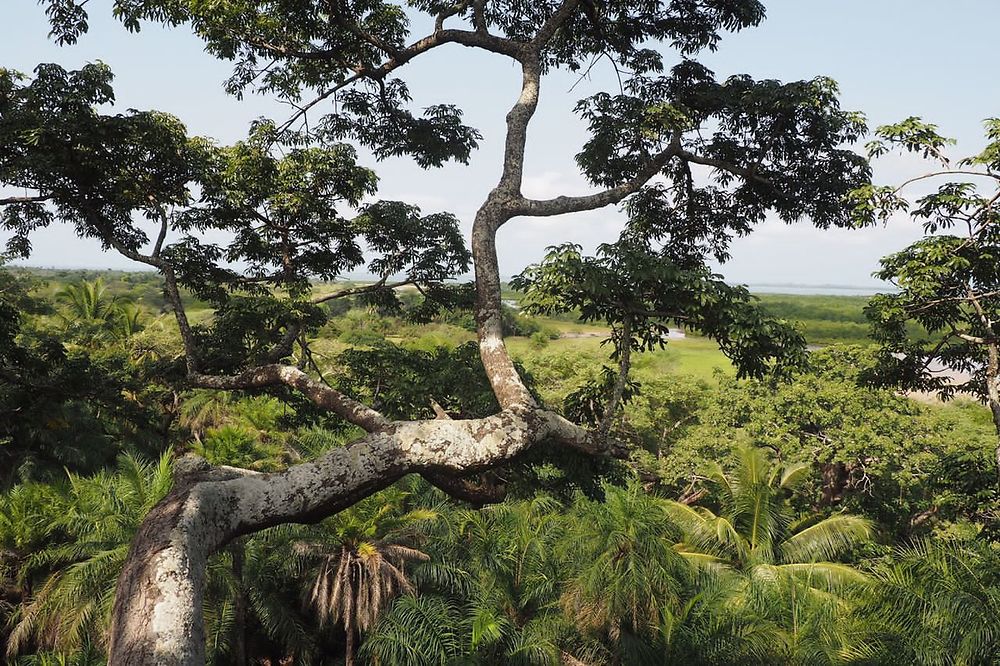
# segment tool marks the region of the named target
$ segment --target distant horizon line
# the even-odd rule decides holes
[[[749,288],[755,287],[768,289],[781,288],[834,290],[853,291],[874,293],[881,290],[893,290],[891,286],[885,283],[851,284],[823,283],[806,283],[783,281],[747,281],[726,279],[730,283],[743,285]],[[139,266],[130,269],[109,267],[57,265],[38,265],[15,263],[9,263],[7,267],[20,269],[54,271],[86,271],[120,273],[155,273],[157,269]],[[338,279],[348,281],[359,281],[366,280],[377,281],[379,278],[371,274],[363,273],[348,273]],[[511,275],[504,280],[509,281]]]

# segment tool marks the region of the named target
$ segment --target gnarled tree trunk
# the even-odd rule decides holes
[[[300,464],[278,474],[253,474],[191,461],[180,464],[174,489],[151,511],[134,540],[118,586],[111,633],[111,663],[117,666],[194,666],[204,663],[205,636],[201,612],[208,556],[235,537],[281,523],[315,521],[332,514],[389,485],[408,472],[459,473],[481,470],[516,455],[538,441],[551,437],[590,452],[596,451],[588,433],[553,413],[529,408],[513,408],[482,420],[440,420],[392,423],[344,448],[332,450],[314,462]]]
[[[205,657],[205,638],[201,611],[207,558],[232,539],[281,523],[318,521],[391,484],[408,473],[419,473],[443,490],[463,499],[477,492],[460,477],[489,469],[547,438],[595,455],[607,453],[608,443],[553,413],[539,408],[519,376],[504,343],[501,326],[501,284],[496,248],[496,232],[515,216],[548,216],[595,209],[619,202],[642,187],[670,159],[681,155],[678,137],[629,182],[593,195],[539,200],[524,198],[522,187],[527,128],[537,106],[542,70],[542,49],[579,7],[579,0],[565,0],[530,41],[521,42],[488,34],[479,7],[474,31],[436,29],[432,35],[412,44],[371,74],[381,76],[434,47],[450,42],[480,48],[514,59],[522,68],[522,89],[508,115],[503,169],[500,180],[476,215],[471,238],[476,290],[476,317],[481,360],[502,411],[485,419],[391,422],[376,411],[312,379],[297,368],[275,364],[253,368],[236,377],[215,377],[199,373],[196,349],[170,265],[156,254],[144,256],[110,238],[109,242],[122,254],[163,271],[184,343],[191,383],[202,388],[243,389],[282,384],[298,391],[317,404],[369,432],[347,447],[330,451],[316,461],[295,466],[280,474],[256,474],[202,464],[180,469],[173,491],[153,509],[135,537],[118,585],[111,630],[110,661],[114,666],[201,666]]]

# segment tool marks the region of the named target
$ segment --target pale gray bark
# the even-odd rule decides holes
[[[274,363],[226,377],[201,374],[174,280],[168,284],[181,325],[191,385],[223,390],[285,385],[297,390],[318,405],[365,429],[369,434],[350,445],[277,474],[254,474],[202,465],[180,470],[174,490],[152,510],[137,534],[119,580],[111,629],[110,663],[116,666],[201,666],[206,656],[201,610],[207,557],[236,537],[282,523],[316,521],[345,508],[411,473],[418,473],[448,492],[472,501],[503,489],[478,487],[462,478],[513,458],[539,441],[550,439],[596,456],[609,453],[608,443],[554,413],[539,408],[522,381],[505,346],[501,325],[501,288],[496,249],[496,232],[515,216],[546,216],[597,208],[617,202],[641,188],[678,150],[676,141],[627,184],[587,197],[563,197],[543,202],[526,200],[521,191],[528,126],[537,108],[541,78],[541,49],[577,8],[579,0],[566,0],[530,43],[517,42],[488,34],[481,0],[473,3],[475,31],[444,30],[444,16],[433,34],[392,55],[382,66],[361,72],[343,85],[360,78],[380,79],[422,53],[450,42],[509,56],[522,66],[521,92],[508,114],[503,170],[498,183],[476,215],[471,239],[477,299],[476,314],[481,359],[502,411],[486,419],[391,422],[373,409],[313,379],[299,369]],[[128,256],[166,271],[170,268],[159,258],[117,248]],[[338,85],[303,107],[302,112],[343,86]],[[313,51],[300,57],[334,57]]]
[[[176,487],[147,517],[133,543],[118,585],[111,636],[111,663],[118,665],[194,666],[204,663],[205,637],[201,611],[207,558],[232,538],[282,523],[316,521],[348,506],[412,472],[463,473],[487,468],[520,453],[537,442],[549,437],[593,454],[601,452],[590,434],[553,413],[529,408],[512,408],[485,419],[394,422],[344,448],[331,451],[314,462],[300,464],[277,474],[242,474],[239,470],[180,466]]]

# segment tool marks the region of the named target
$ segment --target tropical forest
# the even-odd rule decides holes
[[[987,666],[1000,664],[1000,119],[996,108],[975,108],[975,135],[952,139],[944,120],[858,108],[822,70],[791,81],[724,58],[726,46],[786,15],[789,0],[22,0],[0,8],[0,664],[31,666],[613,666],[728,665]],[[768,247],[811,239],[827,248],[778,286],[724,275],[773,275]],[[975,1],[985,31],[1000,15],[987,0]],[[979,62],[975,86],[1000,90],[988,67]],[[191,91],[167,83],[172,71],[191,81]],[[870,243],[873,260],[842,250]]]

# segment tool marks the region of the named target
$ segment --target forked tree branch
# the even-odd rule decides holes
[[[441,29],[420,39],[399,51],[392,57],[377,66],[357,68],[352,76],[325,90],[311,101],[303,106],[290,118],[278,128],[279,132],[289,129],[311,109],[324,100],[334,95],[341,90],[363,79],[382,81],[390,74],[420,55],[440,46],[451,43],[482,49],[518,60],[523,59],[525,52],[525,44],[491,35],[484,31],[474,31],[450,29]],[[339,52],[330,50],[327,54],[329,59],[335,60]]]
[[[589,433],[552,413],[514,408],[484,419],[395,422],[347,446],[331,450],[315,461],[298,464],[281,473],[255,475],[215,474],[208,470],[179,477],[173,489],[147,516],[134,539],[119,579],[110,635],[110,662],[120,666],[190,666],[204,663],[206,645],[202,607],[208,556],[236,537],[286,522],[314,522],[348,507],[410,473],[466,474],[484,470],[512,457],[543,440],[551,439],[592,452],[600,450]]]
[[[553,37],[559,28],[569,20],[580,4],[580,0],[564,0],[560,6],[546,22],[542,26],[531,41],[531,49],[538,54]]]

